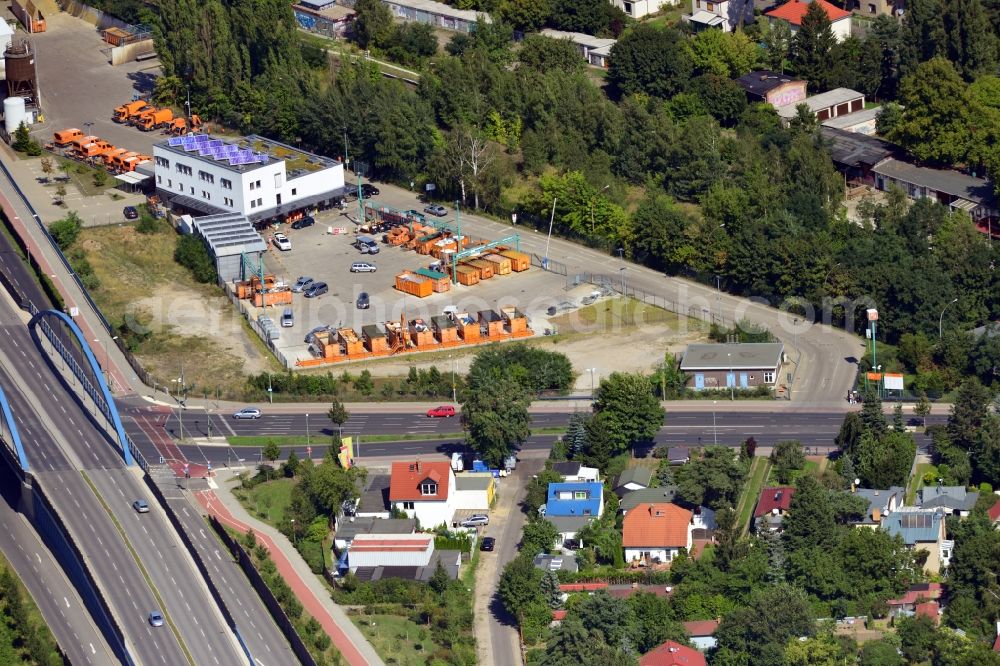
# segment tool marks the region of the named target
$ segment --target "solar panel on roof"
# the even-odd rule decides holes
[[[212,139],[209,135],[201,134],[196,136],[195,134],[194,139],[196,143],[206,143]]]
[[[182,144],[184,137],[173,137],[168,139],[168,146],[174,147]]]

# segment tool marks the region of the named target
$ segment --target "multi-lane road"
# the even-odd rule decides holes
[[[798,440],[805,446],[823,451],[832,448],[844,417],[844,412],[802,411],[738,411],[735,407],[727,406],[714,411],[703,408],[668,409],[664,424],[656,436],[656,445],[706,446],[711,445],[737,446],[751,436],[761,446],[769,446],[784,440]],[[408,413],[353,413],[343,428],[344,435],[378,435],[380,440],[397,436],[398,440],[363,443],[358,451],[361,462],[367,457],[406,456],[449,453],[462,447],[461,426],[457,419],[430,419],[422,411]],[[183,429],[185,439],[208,438],[210,421],[214,442],[222,442],[221,436],[309,436],[316,456],[321,455],[337,431],[322,412],[269,411],[265,405],[261,418],[253,420],[234,420],[231,412],[207,412],[203,410],[185,410]],[[126,428],[136,433],[135,440],[147,455],[163,455],[167,440],[179,438],[181,423],[176,410],[135,402],[126,409]],[[185,458],[193,462],[217,466],[260,461],[261,446],[233,446],[203,443],[179,445],[171,444],[170,455]],[[545,411],[532,413],[531,427],[538,432],[565,427],[572,411]],[[549,447],[558,434],[533,434],[525,444],[525,448]],[[284,447],[284,455],[293,448],[301,458],[307,446],[303,443],[293,447]],[[927,424],[944,423],[945,416],[935,415],[927,418]],[[918,435],[918,443],[923,443],[924,435]],[[158,448],[154,443],[154,438],[162,442]]]
[[[104,432],[55,373],[57,366],[48,364],[8,300],[0,298],[0,380],[16,414],[34,476],[40,482],[86,560],[123,633],[129,650],[140,663],[173,666],[188,663],[242,666],[246,660],[187,552],[155,501],[149,514],[139,514],[131,508],[137,498],[151,499],[135,470],[128,470]],[[168,626],[152,627],[147,618],[153,609],[165,612]]]

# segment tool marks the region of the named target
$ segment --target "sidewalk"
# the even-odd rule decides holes
[[[39,225],[52,223],[52,219],[41,218],[36,220],[23,202],[10,182],[0,173],[0,205],[11,220],[17,234],[23,239],[39,265],[52,280],[54,285],[63,298],[67,309],[76,308],[78,312],[74,319],[105,368],[109,371],[112,391],[133,392],[141,387],[141,383],[103,325],[98,314],[91,309],[87,300],[79,286],[63,264],[58,251],[49,242]],[[39,197],[45,192],[35,192],[32,184],[42,187],[22,173],[26,167],[21,166],[5,147],[0,149],[0,159],[16,179],[19,187],[41,216]],[[102,352],[108,348],[107,359]]]
[[[332,600],[329,593],[294,548],[287,538],[275,529],[251,517],[233,496],[225,485],[228,479],[219,479],[219,488],[215,491],[202,491],[195,493],[195,497],[202,506],[226,525],[244,532],[252,529],[257,537],[257,541],[266,547],[279,572],[291,588],[307,612],[318,621],[347,662],[353,666],[380,665],[384,663],[360,632],[341,609]]]

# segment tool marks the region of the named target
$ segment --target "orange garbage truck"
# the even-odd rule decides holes
[[[112,118],[115,123],[125,123],[135,116],[150,108],[147,102],[142,100],[136,100],[117,107],[114,111]]]
[[[75,128],[70,128],[55,132],[54,133],[54,144],[59,147],[64,147],[73,142],[74,139],[84,136],[83,132],[79,129]]]
[[[173,121],[173,111],[167,108],[161,108],[142,115],[138,121],[137,119],[136,126],[143,131],[150,131],[167,126]]]

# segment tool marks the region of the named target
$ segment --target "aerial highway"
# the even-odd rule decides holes
[[[28,454],[32,467],[88,561],[138,660],[145,664],[243,664],[247,663],[187,553],[162,511],[150,501],[151,512],[139,515],[131,506],[136,499],[148,499],[149,492],[133,469],[129,471],[103,432],[59,378],[31,338],[17,311],[6,298],[0,300],[1,380],[18,418],[26,424],[21,436],[30,443]],[[148,616],[153,609],[166,613],[167,626],[152,627]]]
[[[42,541],[38,533],[24,516],[13,509],[10,503],[0,500],[0,548],[31,595],[56,640],[72,664],[102,666],[117,661],[104,636],[95,624],[77,591],[54,556]],[[6,491],[16,491],[20,484],[8,470],[2,469],[0,475]]]

